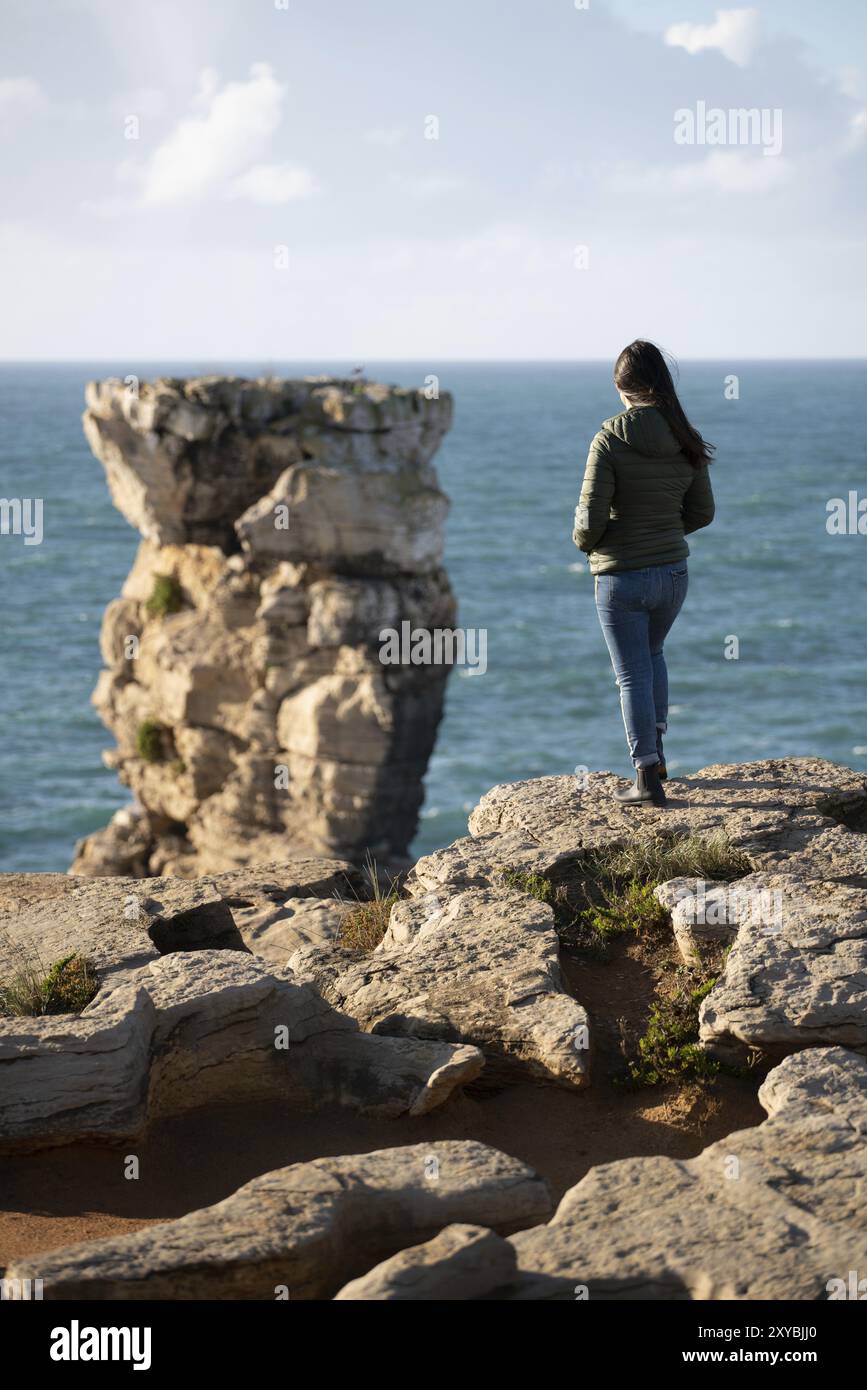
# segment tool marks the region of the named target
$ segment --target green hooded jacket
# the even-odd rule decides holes
[[[633,407],[605,422],[591,443],[573,531],[573,542],[588,555],[590,568],[594,575],[677,562],[690,554],[685,535],[710,524],[714,516],[714,502],[707,465],[693,468],[681,450],[663,414],[654,406]]]

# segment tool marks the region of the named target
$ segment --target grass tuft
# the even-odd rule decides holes
[[[149,617],[162,617],[176,613],[184,607],[183,591],[177,579],[173,575],[157,574],[154,579],[154,586],[150,597],[147,601],[145,606]]]
[[[623,933],[651,934],[667,928],[668,917],[653,895],[655,886],[675,877],[732,880],[751,872],[752,866],[741,852],[731,847],[721,832],[684,836],[666,832],[653,832],[636,838],[625,846],[600,848],[588,851],[566,884],[555,885],[543,875],[511,869],[499,870],[502,880],[552,905],[559,933],[564,943],[593,955],[605,955],[613,939]]]
[[[145,720],[139,726],[136,736],[136,748],[139,755],[144,761],[151,763],[160,762],[164,755],[164,726],[153,720]]]
[[[550,879],[543,875],[532,871],[525,871],[509,867],[502,867],[497,870],[497,876],[504,885],[519,890],[544,903],[553,904],[556,896],[554,886]]]
[[[47,971],[38,959],[32,958],[21,952],[22,960],[18,973],[6,984],[0,985],[0,1016],[17,1017],[81,1013],[97,992],[98,980],[92,963],[76,953],[72,953],[55,962]]]
[[[677,877],[714,878],[729,880],[750,874],[752,866],[746,856],[731,846],[722,832],[716,831],[703,834],[679,836],[670,832],[656,832],[637,837],[625,846],[604,848],[591,853],[591,870],[600,878],[614,880],[636,880],[655,885]]]
[[[361,954],[370,954],[380,943],[386,931],[392,907],[400,899],[400,889],[397,882],[390,877],[387,884],[383,883],[376,863],[369,854],[364,865],[371,895],[369,899],[360,899],[353,889],[354,903],[348,903],[341,923],[338,938],[340,945],[346,949]]]

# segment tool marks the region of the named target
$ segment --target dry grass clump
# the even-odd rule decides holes
[[[375,862],[368,854],[365,864],[365,871],[370,893],[369,898],[361,898],[353,891],[354,901],[350,902],[337,897],[345,909],[338,936],[339,944],[348,950],[363,954],[369,954],[378,946],[386,932],[392,907],[400,899],[400,889],[396,880],[389,877],[385,883]]]
[[[0,1016],[13,1017],[33,1017],[51,1015],[81,1013],[94,997],[99,986],[93,963],[76,953],[72,953],[54,962],[47,970],[37,956],[29,954],[21,947],[13,946],[12,951],[19,959],[18,970],[7,983],[0,983]]]

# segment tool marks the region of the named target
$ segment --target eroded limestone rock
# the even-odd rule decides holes
[[[407,877],[406,888],[411,896],[422,896],[429,893],[453,892],[470,887],[495,887],[503,883],[505,871],[546,876],[556,872],[559,866],[567,866],[574,861],[574,850],[562,851],[537,842],[518,831],[508,831],[464,837],[419,859]]]
[[[730,915],[737,930],[721,978],[701,1007],[700,1039],[712,1054],[730,1061],[741,1061],[753,1048],[775,1058],[800,1048],[836,1044],[867,1054],[867,896],[863,889],[835,882],[807,881],[798,875],[752,875],[733,884]]]
[[[380,662],[380,631],[409,622],[413,627],[450,629],[455,619],[454,600],[441,562],[446,504],[430,461],[451,422],[451,399],[354,380],[257,381],[212,377],[140,383],[136,395],[116,379],[88,386],[85,432],[106,473],[115,504],[145,538],[122,594],[106,611],[100,643],[105,664],[93,701],[118,743],[105,759],[132,790],[137,804],[80,844],[72,872],[88,875],[193,876],[307,852],[402,863],[415,830],[425,771],[441,715],[448,665],[383,666]]]
[[[393,906],[386,935],[372,954],[356,961],[332,947],[301,949],[289,962],[298,976],[314,979],[326,998],[370,1031],[383,1035],[427,1037],[469,1042],[483,1050],[487,1060],[486,1075],[529,1075],[571,1088],[588,1083],[590,1037],[587,1013],[565,990],[559,967],[559,943],[550,907],[505,887],[498,891],[468,888],[441,899],[435,894],[402,901]]]
[[[245,952],[209,951],[171,953],[124,973],[115,985],[107,984],[81,1015],[0,1019],[0,1064],[5,1082],[0,1100],[0,1148],[37,1148],[74,1140],[135,1138],[155,1114],[181,1111],[219,1100],[265,1098],[302,1111],[334,1103],[385,1117],[426,1113],[481,1072],[484,1060],[478,1049],[410,1038],[375,1037],[359,1031],[355,1022],[328,1005],[311,985],[297,984]]]
[[[92,883],[70,877],[70,890],[59,899],[52,897],[35,900],[8,921],[0,945],[0,978],[10,978],[28,961],[46,970],[51,964],[74,951],[91,961],[102,983],[156,958],[170,937],[178,948],[189,949],[205,945],[242,945],[224,895],[207,879],[189,883],[172,879],[141,880],[116,878]]]
[[[230,872],[189,882],[178,879],[63,880],[68,891],[60,892],[54,874],[44,886],[33,876],[12,876],[9,910],[3,921],[0,982],[30,967],[44,974],[53,962],[74,951],[90,960],[98,974],[98,994],[80,1015],[0,1018],[0,1147],[37,1147],[77,1139],[134,1137],[155,1113],[257,1094],[304,1111],[330,1102],[385,1116],[425,1113],[481,1072],[485,1058],[475,1047],[413,1037],[377,1037],[360,1030],[357,1022],[328,1003],[313,986],[280,969],[292,942],[277,943],[286,912],[307,920],[309,936],[317,907],[330,923],[337,889],[352,885],[353,869],[337,861],[308,860]]]
[[[509,1237],[518,1270],[500,1283],[506,1262],[497,1246],[487,1242],[496,1267],[488,1281],[472,1256],[485,1248],[485,1232],[448,1230],[423,1246],[406,1250],[344,1287],[339,1298],[496,1298],[521,1301],[626,1300],[825,1300],[850,1284],[849,1271],[863,1268],[865,1243],[861,1193],[867,1174],[867,1062],[856,1053],[837,1047],[807,1049],[787,1058],[769,1074],[758,1095],[769,1117],[758,1127],[733,1133],[686,1162],[660,1157],[632,1158],[595,1167],[565,1195],[550,1222]]]
[[[234,909],[233,914],[245,943],[254,954],[280,965],[286,965],[296,952],[310,946],[327,946],[337,942],[347,908],[336,901],[289,897],[278,905],[271,903],[259,909]]]
[[[755,868],[801,873],[807,877],[867,888],[867,836],[856,827],[867,806],[867,775],[818,759],[804,758],[707,767],[690,777],[668,782],[669,805],[666,809],[623,809],[612,799],[619,780],[609,773],[590,773],[582,787],[574,777],[547,777],[497,786],[487,793],[469,817],[470,835],[418,860],[406,881],[409,894],[452,893],[468,887],[495,886],[503,881],[503,872],[548,876],[556,882],[568,879],[596,851],[628,845],[635,835],[651,831],[679,835],[720,835]],[[697,937],[725,942],[733,933],[708,931]],[[684,929],[681,949],[692,958],[694,944]],[[682,912],[674,921],[678,931]]]
[[[7,1278],[42,1278],[45,1299],[273,1299],[278,1288],[286,1290],[291,1300],[332,1297],[347,1279],[405,1248],[427,1240],[454,1223],[475,1223],[505,1234],[546,1217],[552,1205],[546,1184],[526,1165],[476,1141],[442,1141],[293,1165],[256,1178],[223,1201],[174,1221],[155,1225],[123,1237],[98,1240],[39,1255],[6,1271]]]
[[[335,1296],[337,1301],[395,1301],[468,1300],[490,1295],[513,1282],[516,1269],[515,1251],[510,1243],[489,1229],[476,1225],[457,1224],[447,1227],[429,1242],[403,1250],[358,1279],[351,1281]]]
[[[670,912],[673,933],[685,965],[700,966],[707,958],[708,951],[729,944],[734,938],[737,928],[737,918],[734,896],[728,883],[680,877],[658,885],[654,891],[655,898]]]
[[[596,1167],[563,1197],[551,1224],[512,1236],[520,1270],[511,1297],[527,1300],[572,1300],[581,1289],[592,1299],[826,1299],[831,1280],[863,1267],[865,1242],[860,1193],[867,1178],[867,1061],[841,1048],[811,1048],[785,1059],[768,1077],[759,1094],[769,1117],[762,1125],[727,1136],[694,1159],[635,1158]]]

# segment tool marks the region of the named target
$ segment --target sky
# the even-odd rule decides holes
[[[0,295],[0,359],[307,360],[606,359],[633,337],[651,337],[682,358],[867,357],[867,7],[862,0],[780,0],[729,8],[699,0],[176,0],[0,0]],[[755,123],[728,116],[755,110]]]

